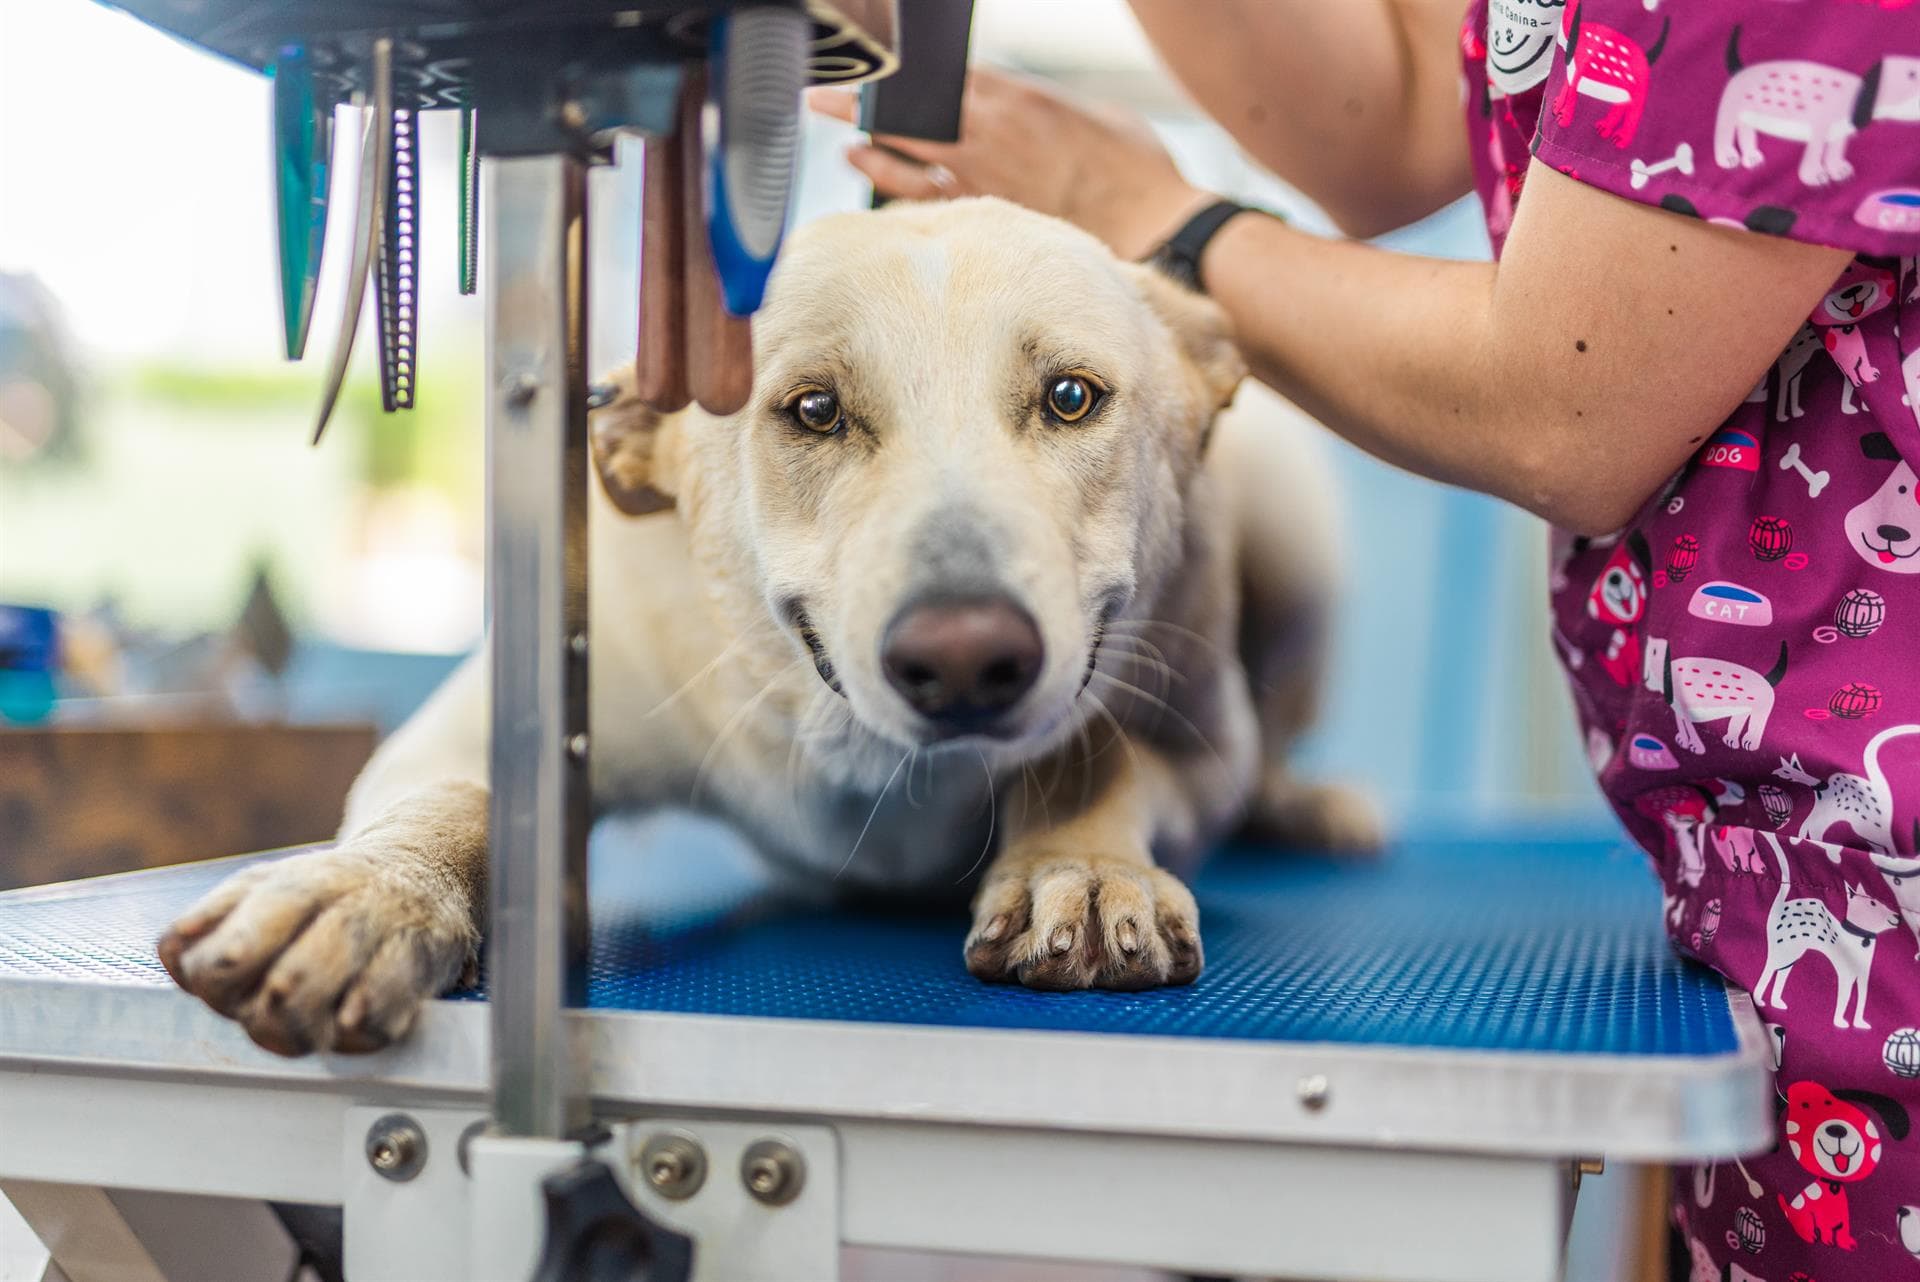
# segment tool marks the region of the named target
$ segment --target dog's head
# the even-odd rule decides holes
[[[1895,465],[1876,492],[1850,510],[1844,518],[1844,528],[1851,546],[1869,564],[1896,574],[1920,573],[1920,483],[1912,466],[1905,462],[1885,433],[1873,432],[1861,438],[1860,447],[1864,456],[1875,461],[1891,462]]]
[[[1907,1136],[1908,1118],[1903,1106],[1888,1098],[1871,1092],[1846,1091],[1832,1092],[1814,1082],[1802,1081],[1789,1086],[1784,1103],[1783,1129],[1790,1153],[1811,1175],[1834,1183],[1849,1183],[1865,1179],[1878,1166],[1883,1150],[1882,1124],[1896,1141]]]
[[[1118,262],[1090,235],[997,200],[971,200],[843,215],[808,226],[788,244],[754,328],[755,383],[748,407],[722,420],[691,410],[660,424],[625,396],[596,420],[596,453],[610,495],[629,511],[647,511],[673,497],[732,631],[759,637],[763,658],[791,664],[813,698],[808,731],[843,722],[842,751],[866,740],[868,767],[891,768],[903,749],[950,743],[1028,757],[1078,725],[1080,695],[1106,622],[1135,602],[1151,600],[1181,558],[1185,495],[1215,416],[1245,373],[1218,309],[1145,268]]]
[[[1648,572],[1651,564],[1650,550],[1644,536],[1636,530],[1616,547],[1589,592],[1587,611],[1590,617],[1617,624],[1637,622],[1643,615],[1646,601]]]
[[[1893,300],[1896,289],[1895,274],[1887,269],[1857,261],[1850,262],[1808,319],[1816,326],[1846,326],[1858,324],[1862,319],[1883,309]]]

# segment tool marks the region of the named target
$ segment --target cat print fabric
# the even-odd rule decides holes
[[[1531,162],[1672,215],[1848,249],[1857,254],[1753,393],[1616,538],[1556,538],[1551,585],[1554,632],[1601,789],[1659,870],[1673,943],[1751,994],[1775,1049],[1780,1127],[1771,1153],[1681,1173],[1675,1214],[1696,1282],[1878,1282],[1920,1270],[1920,1023],[1920,340],[1920,0],[1474,0],[1462,31],[1466,113],[1480,195],[1497,253],[1511,224]]]

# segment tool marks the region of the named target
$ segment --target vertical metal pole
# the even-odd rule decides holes
[[[495,1127],[505,1135],[559,1139],[587,1120],[562,1021],[563,1004],[582,1004],[586,934],[587,725],[586,400],[586,168],[579,159],[556,154],[485,158],[482,213],[486,223],[488,512],[487,594],[492,663],[490,989]]]

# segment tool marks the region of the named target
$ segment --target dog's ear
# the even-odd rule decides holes
[[[1867,458],[1880,461],[1902,462],[1900,455],[1887,435],[1881,432],[1873,432],[1863,436],[1860,441],[1861,453]]]
[[[1191,378],[1196,396],[1209,421],[1214,413],[1230,404],[1248,369],[1236,343],[1224,311],[1211,300],[1180,285],[1156,269],[1142,265],[1129,265],[1128,269],[1147,303],[1172,333]]]
[[[1627,544],[1630,555],[1644,576],[1651,573],[1651,556],[1648,541],[1642,531],[1634,530],[1628,535]]]
[[[639,399],[633,367],[627,365],[604,381],[614,389],[612,400],[589,415],[589,438],[594,467],[604,491],[617,509],[628,516],[642,516],[670,509],[675,505],[675,487],[668,456],[671,444],[664,429],[672,418],[654,411]]]
[[[1834,1097],[1878,1113],[1892,1138],[1897,1141],[1905,1139],[1910,1129],[1909,1116],[1902,1105],[1889,1097],[1875,1092],[1855,1090],[1836,1090],[1831,1092]]]

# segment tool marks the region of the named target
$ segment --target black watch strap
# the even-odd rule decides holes
[[[1224,198],[1215,201],[1196,213],[1145,260],[1189,288],[1198,291],[1202,289],[1199,272],[1202,255],[1213,237],[1229,220],[1244,212],[1268,212]]]

